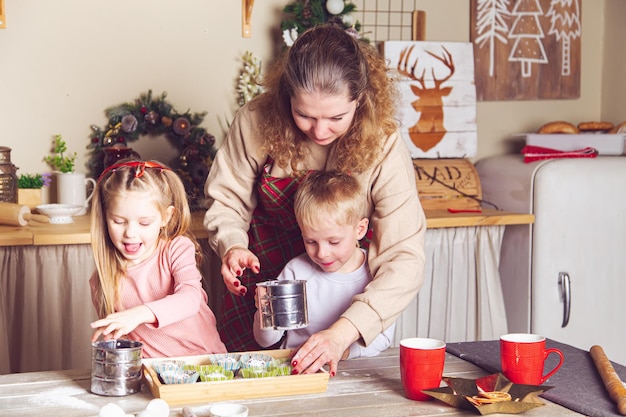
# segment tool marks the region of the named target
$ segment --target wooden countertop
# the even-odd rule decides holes
[[[90,244],[89,220],[89,215],[74,217],[74,223],[61,225],[42,223],[32,221],[25,227],[0,225],[0,246],[37,245],[82,244]],[[507,212],[489,209],[485,209],[480,213],[469,212],[457,213],[450,213],[444,210],[434,210],[426,211],[427,225],[429,229],[437,228],[506,225],[532,224],[534,220],[534,215]],[[192,230],[197,239],[203,239],[208,237],[207,233],[203,226],[204,211],[192,213]]]
[[[244,404],[249,410],[249,415],[257,417],[295,416],[343,417],[390,416],[420,416],[427,417],[444,416],[448,417],[478,415],[478,413],[455,408],[437,400],[423,402],[408,400],[404,394],[400,377],[398,348],[391,348],[376,357],[354,359],[340,362],[337,375],[329,380],[327,390],[321,393],[301,394],[288,396],[235,400],[229,402]],[[95,395],[90,392],[90,369],[85,369],[67,370],[0,375],[0,408],[4,415],[29,417],[34,415],[55,417],[96,416],[104,405],[115,402],[128,414],[140,414],[153,397],[145,385],[139,393],[123,397],[110,397]],[[450,354],[446,354],[444,375],[471,379],[486,376],[486,372],[474,365]],[[543,407],[529,412],[530,416],[572,417],[582,415],[542,398]],[[187,404],[198,417],[209,416],[209,408],[216,403]],[[171,406],[169,417],[181,416],[182,406]]]

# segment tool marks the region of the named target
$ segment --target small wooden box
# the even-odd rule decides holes
[[[28,206],[31,210],[31,211],[35,210],[36,206],[42,204],[42,189],[18,189],[18,204]]]
[[[164,400],[171,406],[232,400],[293,395],[326,392],[329,374],[321,371],[314,374],[308,374],[246,379],[238,377],[227,381],[199,382],[188,384],[162,384],[155,370],[150,365],[152,361],[164,360],[160,359],[143,359],[143,379],[155,398],[160,398]],[[209,355],[169,358],[175,360],[182,360],[186,363],[195,365],[210,364]],[[290,349],[282,349],[247,353],[260,353],[271,356],[277,359],[289,358],[291,353]]]
[[[482,193],[479,176],[472,162],[467,159],[459,158],[452,159],[413,159],[419,198],[424,210],[447,210],[448,208],[460,210],[477,210],[482,207],[478,200],[482,199]]]

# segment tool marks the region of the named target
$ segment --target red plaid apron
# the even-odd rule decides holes
[[[253,213],[249,233],[249,248],[260,260],[261,270],[259,274],[254,274],[247,268],[240,280],[248,289],[246,296],[236,296],[226,290],[223,297],[222,311],[218,327],[221,338],[230,352],[258,350],[263,349],[254,341],[253,330],[253,317],[256,310],[254,301],[255,285],[259,282],[275,279],[289,260],[303,253],[304,249],[300,230],[297,224],[293,210],[293,199],[301,178],[276,178],[269,175],[273,161],[267,160],[257,185],[258,203]]]

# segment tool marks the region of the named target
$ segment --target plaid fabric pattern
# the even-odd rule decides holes
[[[247,351],[263,349],[255,342],[253,334],[253,318],[256,310],[254,301],[255,285],[259,282],[275,279],[288,261],[304,252],[300,229],[297,224],[293,210],[294,195],[301,180],[300,178],[276,178],[268,175],[273,161],[268,160],[263,170],[258,187],[258,204],[254,211],[249,232],[250,250],[258,256],[262,268],[258,275],[246,269],[240,281],[249,289],[245,296],[237,296],[225,290],[218,329],[222,340],[229,351]]]

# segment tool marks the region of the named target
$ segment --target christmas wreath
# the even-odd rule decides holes
[[[296,0],[283,8],[283,12],[288,16],[281,23],[281,28],[283,39],[287,47],[290,47],[297,38],[299,34],[312,27],[322,24],[333,24],[341,27],[356,38],[368,42],[370,41],[360,34],[361,26],[360,22],[353,17],[351,13],[355,11],[356,7],[353,3],[342,0]]]
[[[126,148],[130,142],[135,141],[142,135],[165,136],[180,149],[179,166],[173,166],[185,185],[192,209],[201,207],[203,203],[203,189],[210,166],[216,151],[215,146],[215,137],[199,126],[207,113],[180,113],[167,101],[165,91],[159,97],[153,98],[151,89],[134,101],[107,108],[104,112],[109,121],[104,129],[92,124],[89,148],[93,150],[88,164],[92,175],[97,178],[105,167],[105,151],[110,148]]]

